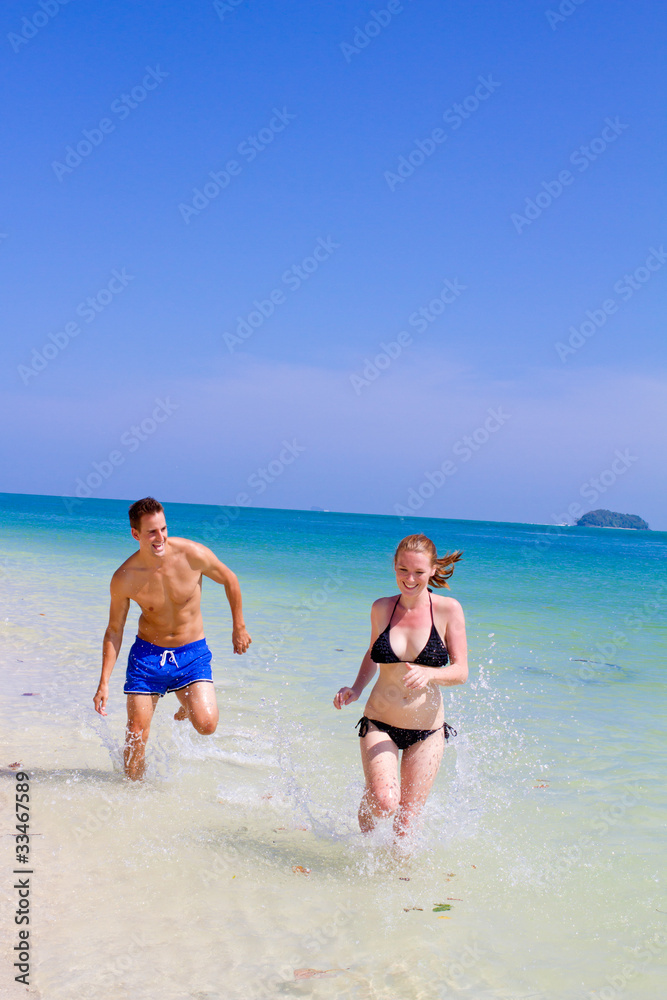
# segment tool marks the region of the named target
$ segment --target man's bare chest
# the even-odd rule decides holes
[[[129,581],[129,596],[145,611],[159,614],[161,611],[181,609],[194,602],[198,602],[201,594],[201,574],[188,568],[186,572],[182,570],[176,572],[162,571],[133,575],[133,579]]]

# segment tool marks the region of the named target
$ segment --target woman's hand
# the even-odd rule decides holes
[[[408,689],[417,690],[425,688],[433,678],[435,668],[422,666],[416,664],[406,663],[406,672],[403,678],[403,683]]]
[[[333,700],[334,707],[339,710],[344,706],[345,706],[359,699],[359,695],[353,688],[347,687],[342,687],[335,696]]]

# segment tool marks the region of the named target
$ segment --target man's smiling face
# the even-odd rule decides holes
[[[132,528],[132,535],[139,544],[139,548],[142,553],[153,557],[162,558],[166,553],[167,539],[168,535],[165,516],[163,512],[151,514],[146,514],[142,516],[139,529]]]

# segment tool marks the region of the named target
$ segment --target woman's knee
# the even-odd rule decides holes
[[[407,794],[402,793],[399,808],[399,812],[402,824],[409,824],[418,819],[421,815],[426,801],[426,797],[422,795]]]
[[[399,806],[400,800],[400,794],[398,789],[390,786],[379,788],[371,788],[369,797],[371,808],[374,814],[380,816],[387,816],[393,814]]]

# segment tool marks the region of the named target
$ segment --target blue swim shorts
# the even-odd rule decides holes
[[[200,681],[212,682],[211,662],[212,656],[205,639],[200,640],[170,649],[158,646],[137,637],[129,652],[124,694],[157,694],[161,696]]]

